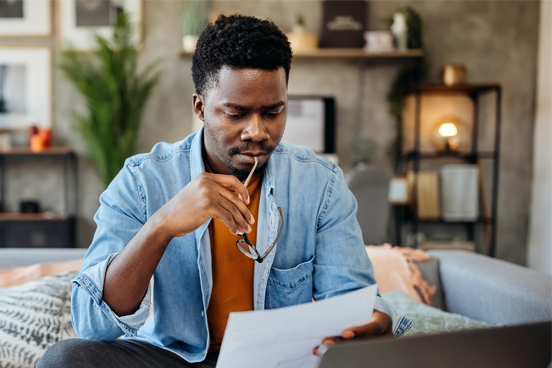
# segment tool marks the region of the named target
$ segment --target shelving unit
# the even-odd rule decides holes
[[[378,59],[382,60],[389,59],[399,59],[421,57],[423,54],[422,50],[414,49],[403,51],[375,52],[366,52],[362,49],[357,49],[337,48],[333,49],[329,48],[321,48],[309,51],[294,51],[293,57],[297,59],[350,59],[354,60],[359,59]],[[183,51],[180,52],[181,57],[191,57],[194,53]]]
[[[484,84],[466,84],[453,86],[437,85],[414,85],[409,91],[415,95],[415,120],[414,131],[415,135],[413,152],[402,152],[396,172],[405,174],[409,163],[413,162],[413,169],[416,174],[420,170],[421,161],[447,158],[460,160],[470,164],[478,164],[479,159],[488,159],[493,160],[491,207],[490,217],[486,216],[480,216],[474,221],[445,221],[441,219],[418,219],[417,214],[418,202],[416,196],[416,180],[414,183],[413,196],[412,200],[413,212],[410,218],[404,213],[397,213],[397,236],[400,236],[401,221],[410,222],[412,234],[417,234],[419,224],[461,224],[467,226],[468,241],[475,241],[475,224],[490,226],[490,232],[486,238],[487,240],[486,248],[489,255],[494,257],[496,250],[497,207],[499,171],[499,153],[501,109],[501,86],[496,83],[488,83]],[[426,153],[420,152],[421,118],[421,100],[423,94],[437,94],[460,93],[468,95],[472,100],[474,108],[471,143],[471,153],[456,153],[452,152],[444,153]],[[480,95],[485,92],[492,92],[496,93],[494,139],[492,151],[478,151],[479,115],[479,105]],[[414,236],[416,247],[417,245],[417,236]]]
[[[76,161],[76,156],[71,150],[65,147],[51,147],[35,153],[27,148],[14,148],[9,151],[0,151],[0,247],[73,247],[75,243],[75,222],[77,202]],[[15,158],[28,161],[39,161],[47,158],[58,160],[63,165],[64,173],[64,214],[46,212],[40,213],[21,213],[5,212],[5,196],[6,162]]]

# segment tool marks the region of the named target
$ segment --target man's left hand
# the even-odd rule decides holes
[[[339,342],[374,338],[386,336],[393,336],[392,329],[392,320],[390,316],[385,313],[375,310],[374,310],[370,321],[368,324],[361,326],[348,328],[344,330],[340,336],[327,337],[322,340],[322,344],[328,346],[332,346]],[[313,349],[313,354],[316,355],[319,348],[318,346]]]

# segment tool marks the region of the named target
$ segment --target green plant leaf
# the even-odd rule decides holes
[[[103,182],[106,187],[120,171],[126,159],[136,153],[136,141],[145,106],[160,77],[159,61],[152,62],[138,72],[138,55],[133,38],[133,27],[126,12],[118,15],[111,39],[94,33],[96,48],[92,54],[80,53],[73,49],[64,52],[59,67],[83,97],[86,109],[86,114],[73,113],[73,122],[87,143],[89,157],[98,168]]]
[[[419,14],[410,6],[406,6],[397,9],[396,12],[400,12],[405,15],[408,31],[407,37],[408,48],[413,49],[423,49],[423,56],[400,69],[392,83],[387,95],[388,109],[389,114],[394,118],[396,127],[396,135],[395,140],[389,149],[388,154],[392,163],[396,166],[402,147],[403,136],[402,127],[402,115],[406,102],[407,94],[410,86],[427,80],[429,69],[429,58],[424,48],[423,35],[423,20]]]

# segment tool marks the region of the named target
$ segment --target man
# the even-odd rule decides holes
[[[287,115],[287,87],[292,55],[286,36],[271,22],[243,16],[222,16],[201,34],[194,57],[192,69],[196,92],[193,96],[194,113],[205,123],[202,130],[175,144],[158,143],[150,153],[131,157],[100,199],[101,205],[95,216],[97,232],[82,265],[82,272],[73,280],[72,323],[81,339],[65,340],[53,346],[39,362],[38,367],[210,367],[215,366],[229,312],[236,311],[271,309],[319,300],[349,292],[374,283],[372,266],[364,249],[360,228],[356,220],[356,201],[346,186],[340,168],[307,149],[281,142]],[[339,340],[405,333],[411,323],[378,297],[371,323],[345,330],[341,336],[330,337],[323,342],[328,345]],[[247,188],[243,183],[257,160],[258,165]],[[147,320],[153,295],[153,317]]]

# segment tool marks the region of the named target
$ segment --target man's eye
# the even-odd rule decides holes
[[[230,118],[234,119],[238,119],[241,118],[245,116],[245,114],[233,114],[229,113],[227,114]]]
[[[270,117],[276,117],[280,115],[282,113],[280,112],[269,112],[266,114]]]

